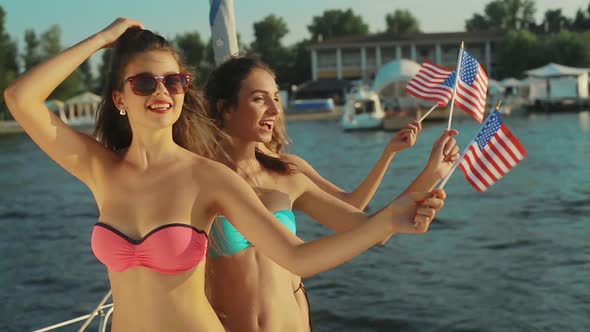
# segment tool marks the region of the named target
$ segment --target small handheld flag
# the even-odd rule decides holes
[[[484,70],[477,60],[466,51],[463,51],[463,55],[461,63],[460,76],[457,89],[455,104],[475,118],[479,123],[483,122],[483,116],[485,112],[488,83],[488,77]],[[454,73],[450,75],[456,75]]]
[[[467,180],[478,191],[483,192],[507,173],[527,156],[527,152],[523,145],[509,129],[504,122],[498,111],[494,110],[485,123],[473,142],[468,147],[459,164]]]
[[[431,100],[437,102],[439,106],[445,107],[451,98],[453,90],[452,89],[453,85],[445,85],[442,83],[446,82],[449,76],[453,71],[430,62],[425,62],[419,71],[406,86],[405,91],[420,99]]]

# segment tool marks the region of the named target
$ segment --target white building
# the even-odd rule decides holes
[[[311,46],[311,61],[312,79],[331,78],[354,80],[362,79],[367,80],[372,79],[379,68],[384,64],[393,60],[410,59],[419,63],[430,61],[440,65],[454,69],[456,66],[459,47],[461,42],[465,42],[466,50],[482,64],[490,77],[494,76],[496,67],[495,56],[497,42],[503,37],[504,33],[495,31],[483,31],[479,32],[423,33],[416,33],[397,35],[382,33],[363,36],[351,36],[327,40]]]

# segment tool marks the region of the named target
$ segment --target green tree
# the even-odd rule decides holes
[[[189,32],[177,35],[174,39],[174,43],[182,52],[186,62],[194,71],[197,77],[191,81],[196,87],[206,80],[208,71],[210,66],[206,61],[206,46],[202,40],[200,34],[196,31],[193,32]]]
[[[288,34],[289,30],[286,23],[281,17],[272,14],[267,16],[262,20],[253,24],[255,40],[251,43],[251,50],[262,55],[266,54],[270,55],[274,53],[279,49],[283,49],[284,48],[281,43],[281,39]]]
[[[42,52],[41,55],[42,60],[48,59],[56,55],[62,51],[61,40],[61,28],[57,25],[53,25],[48,30],[41,34],[39,44]],[[72,97],[82,89],[82,75],[80,69],[78,69],[67,78],[50,94],[49,99],[53,98],[63,100]]]
[[[589,56],[590,48],[583,35],[564,30],[556,34],[551,36],[546,40],[544,56],[545,56],[547,62],[553,62],[569,66],[580,67],[590,65],[590,58]]]
[[[283,82],[282,87],[290,91],[290,85],[296,85],[311,79],[311,60],[309,48],[313,43],[309,39],[305,39],[298,42],[289,48],[289,56],[290,60],[287,66],[288,70],[285,71],[279,79]]]
[[[572,29],[577,30],[585,30],[589,28],[590,26],[588,20],[588,19],[585,14],[582,10],[578,9],[576,13],[575,17],[572,23]]]
[[[590,4],[589,4],[585,12],[580,9],[577,10],[575,17],[572,22],[572,24],[571,28],[574,30],[586,30],[590,29]]]
[[[495,0],[486,4],[483,15],[478,13],[474,14],[471,18],[466,21],[465,28],[468,31],[503,29],[508,30],[517,30],[529,27],[532,24],[534,24],[534,15],[536,10],[534,0]]]
[[[254,23],[254,33],[255,39],[251,45],[251,51],[259,55],[262,61],[263,61],[276,71],[279,82],[284,83],[283,78],[285,78],[289,69],[288,67],[292,60],[290,52],[287,48],[283,46],[281,40],[289,31],[287,25],[281,17],[272,14],[259,21]]]
[[[534,0],[503,0],[506,7],[507,17],[505,24],[505,28],[511,30],[527,28],[531,24],[535,22],[534,17],[536,11],[535,4]]]
[[[195,68],[199,67],[204,59],[205,55],[205,45],[201,38],[199,32],[195,31],[193,32],[189,32],[177,35],[174,39],[174,43],[182,52],[184,56],[186,63],[190,66]]]
[[[80,76],[83,87],[85,90],[94,91],[96,88],[96,83],[94,80],[91,68],[91,64],[89,60],[87,60],[81,64],[79,68]]]
[[[22,56],[25,71],[29,70],[36,65],[41,62],[41,56],[39,48],[40,48],[40,42],[36,35],[35,31],[31,29],[27,29],[25,32],[25,52]]]
[[[61,42],[61,28],[57,25],[53,25],[46,31],[41,35],[40,45],[44,59],[46,59],[56,55],[62,51]]]
[[[96,86],[93,92],[97,94],[102,94],[102,89],[106,86],[107,82],[108,72],[110,67],[111,49],[105,49],[102,51],[100,63],[98,65],[98,76],[96,79]]]
[[[393,13],[387,14],[386,17],[387,32],[395,34],[399,34],[416,32],[420,32],[420,26],[418,21],[416,17],[408,10],[404,10],[396,9]]]
[[[490,29],[488,21],[483,15],[479,14],[474,14],[472,18],[467,20],[465,24],[465,29],[468,31],[481,31]]]
[[[500,43],[498,50],[498,63],[499,67],[497,71],[499,78],[514,76],[520,76],[526,70],[544,65],[547,63],[543,50],[544,48],[542,42],[532,33],[526,30],[511,31]]]
[[[360,15],[356,15],[350,8],[345,11],[338,9],[333,10],[325,10],[321,16],[314,16],[311,24],[307,27],[311,34],[311,41],[316,42],[320,40],[320,39],[325,40],[337,37],[351,35],[365,35],[369,33],[368,25],[365,23]]]
[[[6,13],[0,5],[0,92],[1,92],[15,79],[19,69],[17,61],[18,52],[16,44],[5,31],[5,19]],[[2,94],[0,94],[0,120],[10,117],[5,105]]]
[[[572,24],[571,20],[563,15],[561,9],[557,9],[553,10],[547,10],[544,15],[543,25],[546,27],[546,32],[558,32],[563,29],[567,29],[571,28]]]

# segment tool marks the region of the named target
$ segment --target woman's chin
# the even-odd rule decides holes
[[[260,143],[267,144],[265,143],[270,143],[272,140],[272,135],[268,135],[267,137],[266,135],[264,136],[259,138],[258,142]]]

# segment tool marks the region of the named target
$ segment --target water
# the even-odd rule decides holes
[[[395,235],[385,247],[374,248],[345,265],[305,280],[309,291],[314,328],[320,331],[590,331],[590,234],[590,113],[507,117],[506,122],[528,149],[530,156],[485,193],[477,193],[458,170],[446,187],[449,197],[437,220],[426,235]],[[0,331],[28,331],[90,312],[109,288],[104,267],[93,257],[90,248],[90,231],[98,216],[95,204],[89,191],[42,153],[25,135],[0,137],[0,282],[3,287],[0,297]],[[379,156],[392,133],[380,132],[341,133],[338,121],[289,122],[289,132],[294,142],[293,152],[305,158],[323,175],[346,189],[351,189],[363,179]],[[426,162],[432,144],[446,123],[426,125],[415,147],[396,156],[369,210],[376,211],[406,187]],[[313,239],[331,232],[298,212],[300,235],[305,239]],[[453,122],[461,132],[459,142],[463,148],[478,130],[478,124],[467,118]]]

